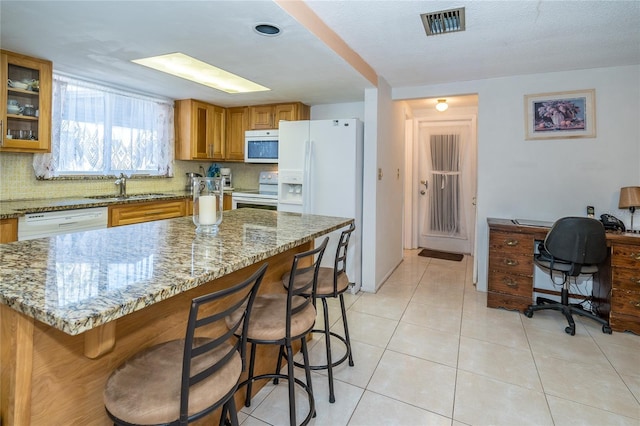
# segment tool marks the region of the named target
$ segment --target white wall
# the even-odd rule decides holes
[[[393,103],[391,97],[391,89],[384,79],[379,78],[378,89],[365,89],[365,138],[363,199],[363,291],[375,292],[402,260],[402,225],[403,203],[404,149],[404,113],[402,107]],[[378,179],[378,169],[382,170],[382,178]]]
[[[338,119],[357,118],[364,122],[364,102],[354,102],[352,103],[326,104],[311,106],[310,111],[310,117],[312,120],[333,119]]]
[[[585,215],[587,205],[595,206],[597,216],[608,211],[629,224],[629,212],[617,209],[620,186],[640,185],[640,65],[564,72],[528,75],[427,86],[394,89],[392,95],[395,100],[475,93],[479,94],[478,113],[478,213],[477,234],[478,289],[486,292],[488,236],[487,217],[526,218],[552,221],[562,216]],[[597,138],[526,141],[524,137],[524,95],[540,93],[587,89],[595,90]]]

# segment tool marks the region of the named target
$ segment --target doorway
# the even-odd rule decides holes
[[[475,255],[476,234],[477,133],[476,129],[478,101],[477,95],[460,95],[446,100],[450,103],[450,109],[443,114],[434,110],[437,99],[405,100],[407,107],[405,132],[406,138],[405,209],[404,247],[414,249],[419,247]]]
[[[473,169],[472,120],[454,120],[440,121],[422,120],[417,122],[418,173],[420,189],[418,200],[418,247],[467,254],[473,253],[475,207],[474,203],[475,191]]]

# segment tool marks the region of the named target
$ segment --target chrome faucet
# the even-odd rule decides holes
[[[115,185],[118,186],[119,191],[118,196],[120,198],[126,198],[126,176],[122,172],[119,177],[115,182]]]

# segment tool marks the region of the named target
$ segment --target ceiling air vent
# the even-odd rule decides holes
[[[465,30],[465,18],[464,7],[461,8],[453,9],[437,12],[420,14],[427,36],[456,32]]]

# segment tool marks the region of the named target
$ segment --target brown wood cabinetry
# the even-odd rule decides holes
[[[611,271],[612,273],[610,311],[609,315],[611,329],[620,331],[630,330],[640,334],[640,245],[620,244],[613,244],[611,250]]]
[[[160,201],[126,204],[122,204],[109,207],[109,215],[108,226],[111,227],[152,221],[172,218],[181,217],[186,215],[186,204],[184,200],[177,200],[173,201]]]
[[[490,227],[489,238],[489,267],[487,305],[491,307],[503,307],[509,309],[525,310],[532,302],[533,292],[533,265],[534,239],[530,236],[516,232],[497,230]]]
[[[0,243],[7,243],[17,241],[18,229],[18,220],[14,218],[9,219],[4,219],[0,220]]]
[[[0,151],[13,152],[50,152],[51,146],[52,62],[30,57],[12,52],[0,50],[0,82],[3,88],[0,92]],[[17,102],[21,110],[9,111],[8,102]]]
[[[223,161],[225,154],[225,125],[226,113],[225,108],[192,99],[175,101],[175,113],[176,159],[183,160],[212,160]]]
[[[279,125],[280,120],[294,121],[299,120],[308,120],[310,117],[310,110],[309,106],[298,102],[290,103],[249,106],[249,130],[256,130],[277,129]]]
[[[248,128],[248,107],[233,107],[231,108],[227,108],[225,152],[225,161],[236,162],[244,162],[245,138],[245,132]]]

